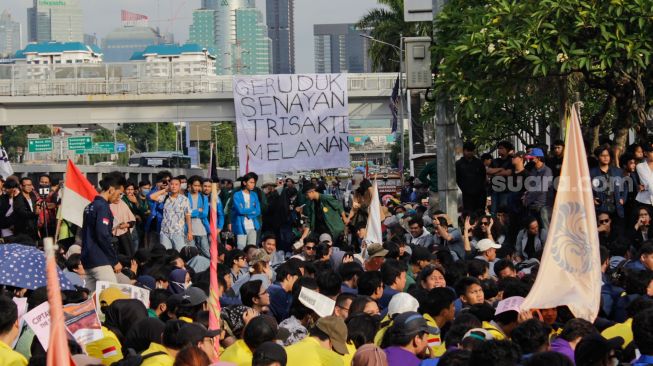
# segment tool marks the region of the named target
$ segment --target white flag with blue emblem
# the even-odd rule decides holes
[[[601,273],[597,224],[592,188],[583,139],[580,127],[579,111],[573,106],[568,126],[565,149],[560,178],[549,231],[543,253],[542,260],[535,283],[521,307],[523,310],[553,308],[566,305],[576,317],[593,322],[598,314],[600,305]]]

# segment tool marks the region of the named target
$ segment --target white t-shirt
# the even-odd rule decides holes
[[[244,226],[245,230],[254,230],[255,228],[254,224],[252,220],[246,217],[245,216],[244,222]],[[250,197],[250,193],[248,192],[244,192],[243,190],[243,195],[245,203],[246,208],[249,208],[251,203]]]

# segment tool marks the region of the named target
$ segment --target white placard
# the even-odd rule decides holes
[[[101,292],[110,287],[113,287],[119,289],[131,299],[135,299],[140,301],[144,304],[146,308],[149,308],[149,295],[150,291],[139,287],[125,284],[120,284],[103,281],[97,281],[96,286],[96,297],[97,295],[96,303],[100,304],[99,303],[99,296]]]
[[[347,74],[298,74],[285,75],[236,76],[233,83],[234,99],[236,115],[240,173],[244,174],[247,170],[258,173],[277,173],[283,171],[311,170],[344,167],[349,167],[349,125],[347,81]]]
[[[335,307],[335,301],[313,290],[309,289],[303,286],[299,295],[299,299],[302,304],[312,310],[321,317],[324,317],[332,315]]]
[[[25,314],[22,318],[32,330],[43,347],[47,351],[49,343],[50,331],[50,322],[49,303],[46,301]]]

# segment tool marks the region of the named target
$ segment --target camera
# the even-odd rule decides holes
[[[52,188],[48,185],[41,185],[40,187],[39,185],[38,192],[39,196],[43,199],[47,198],[50,193],[51,189]]]

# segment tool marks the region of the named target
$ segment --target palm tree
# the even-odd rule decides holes
[[[369,30],[372,37],[376,39],[390,44],[399,46],[401,33],[404,37],[419,36],[432,36],[432,22],[404,22],[403,15],[403,0],[376,0],[380,5],[384,5],[384,7],[372,9],[358,21],[357,27],[362,30]],[[370,41],[369,54],[375,71],[388,72],[399,71],[399,65],[397,52],[391,47],[378,42]]]

